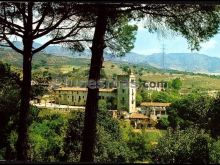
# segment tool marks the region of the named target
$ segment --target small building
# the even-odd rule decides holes
[[[157,122],[149,117],[143,114],[139,113],[133,113],[129,115],[128,118],[130,120],[130,124],[136,129],[137,128],[142,128],[153,127],[155,126]]]
[[[167,103],[155,102],[144,102],[142,103],[141,104],[141,111],[143,114],[148,116],[154,120],[160,119],[160,118],[164,116],[164,117],[167,116],[166,110],[168,106],[169,107],[171,103]]]

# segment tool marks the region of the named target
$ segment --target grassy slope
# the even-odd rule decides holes
[[[220,78],[205,75],[197,74],[192,74],[184,72],[173,72],[168,73],[168,72],[163,73],[163,71],[152,67],[153,68],[142,66],[135,66],[135,69],[132,65],[124,63],[117,63],[109,61],[104,61],[103,68],[104,74],[106,78],[111,79],[113,74],[124,74],[122,67],[126,65],[130,67],[134,70],[140,70],[140,68],[144,68],[143,71],[143,75],[140,76],[136,73],[137,80],[140,78],[146,81],[160,81],[164,80],[167,81],[175,78],[180,77],[183,83],[183,91],[189,91],[192,89],[199,88],[203,90],[220,90]],[[69,76],[77,78],[87,79],[90,61],[89,59],[73,58],[58,56],[50,55],[46,54],[41,53],[34,55],[33,62],[33,68],[32,73],[39,73],[45,71],[47,71],[56,77],[57,76],[68,74]],[[12,69],[21,72],[22,62],[22,56],[10,50],[4,50],[0,49],[0,61],[6,62],[12,65]],[[73,70],[74,67],[74,72]]]

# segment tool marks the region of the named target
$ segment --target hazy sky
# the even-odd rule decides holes
[[[161,53],[162,51],[162,46],[164,42],[165,53],[190,53],[191,51],[188,47],[188,45],[186,39],[180,36],[171,36],[171,35],[164,38],[158,36],[157,33],[149,33],[148,30],[147,30],[143,28],[139,28],[137,34],[136,38],[135,47],[132,51],[133,52],[145,55],[148,55],[154,53]],[[209,56],[220,57],[220,34],[215,35],[215,36],[205,43],[202,43],[202,49],[196,53],[198,53],[205,54]]]
[[[133,52],[144,55],[149,55],[153,53],[161,53],[162,51],[162,46],[164,42],[165,53],[190,53],[191,51],[188,47],[188,45],[186,39],[180,36],[169,35],[165,38],[160,37],[157,33],[150,33],[145,29],[139,26],[136,38],[135,46],[133,50],[130,51]],[[220,34],[215,35],[215,36],[205,43],[202,43],[202,49],[196,53],[205,54],[209,56],[218,57],[220,58]],[[47,37],[43,37],[35,41],[42,44],[43,43],[47,40]]]

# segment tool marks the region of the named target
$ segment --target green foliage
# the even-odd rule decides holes
[[[143,161],[149,159],[149,152],[151,148],[150,144],[150,140],[147,133],[136,133],[132,132],[131,131],[130,136],[128,143],[128,146],[130,150],[132,157],[131,155],[130,161],[133,162],[139,160],[139,161]]]
[[[133,128],[131,126],[128,122],[121,121],[120,124],[120,128],[122,137],[122,141],[126,143],[129,149],[129,158],[128,156],[129,162],[135,162],[139,161],[142,162],[150,159],[150,153],[154,148],[155,147],[154,143],[157,142],[162,135],[161,132],[150,132],[143,130],[140,132],[133,132]]]
[[[19,75],[10,71],[10,66],[6,64],[4,64],[0,62],[0,136],[0,149],[2,153],[2,157],[7,160],[14,159],[13,152],[14,154],[13,148],[13,144],[11,144],[10,138],[13,131],[16,130],[18,118],[18,110],[20,103],[20,86],[18,83],[20,82]]]
[[[165,24],[172,30],[180,34],[186,38],[188,43],[191,50],[199,50],[201,42],[205,42],[216,34],[217,34],[219,25],[219,15],[218,10],[215,10],[216,6],[206,6],[208,7],[201,5],[202,6],[197,5],[199,6],[192,8],[195,10],[197,10],[196,14],[191,14],[192,10],[193,9],[189,7],[188,9],[186,6],[184,11],[181,10],[183,15],[182,16],[174,17],[167,17],[167,19],[165,19]],[[178,11],[181,6],[177,7],[176,7],[175,11]],[[162,17],[157,19],[157,21],[161,21]]]
[[[98,125],[97,130],[97,138],[95,148],[95,162],[109,163],[124,162],[128,162],[130,154],[129,156],[130,151],[125,142],[120,140],[121,139],[120,137],[115,139],[115,136],[111,133],[110,135],[108,131],[108,130],[105,129],[105,127],[101,126]],[[116,136],[118,136],[117,134]]]
[[[183,130],[179,130],[172,132],[170,129],[165,136],[160,139],[158,144],[151,154],[153,162],[156,163],[175,163],[179,164],[186,163],[194,163],[205,164],[209,163],[209,151],[208,144],[210,140],[209,136],[202,131],[199,131],[195,128],[189,128],[191,129]]]
[[[174,91],[170,90],[158,92],[159,91],[153,91],[143,90],[140,92],[139,91],[136,93],[140,93],[141,96],[142,96],[143,100],[143,101],[148,102],[152,101],[153,102],[172,102],[170,103],[177,101],[175,100],[179,100],[181,98],[180,94]]]
[[[110,20],[109,24],[109,28],[107,32],[106,36],[114,36],[114,40],[110,40],[112,41],[106,43],[110,50],[119,56],[121,56],[128,52],[134,48],[134,42],[136,38],[136,33],[138,28],[137,25],[130,25],[129,23],[129,19],[125,16],[121,16],[116,18],[117,19],[116,22],[114,18],[114,20]]]
[[[220,125],[219,121],[220,115],[220,93],[218,93],[217,97],[213,100],[213,104],[211,109],[209,113],[210,123],[209,121],[209,126],[211,130],[212,137],[216,138],[220,136]]]
[[[119,124],[117,120],[111,118],[110,114],[105,110],[101,110],[98,112],[97,125],[97,138],[95,148],[95,158],[96,162],[123,162],[127,161],[128,157],[127,153],[128,149],[126,145],[123,145],[123,141],[121,141],[121,137]],[[65,155],[64,160],[71,161],[79,161],[80,154],[81,148],[81,144],[82,136],[84,113],[80,112],[75,112],[71,114],[71,117],[68,122],[68,126],[64,144],[65,151]]]
[[[175,128],[179,126],[181,128],[185,128],[195,125],[193,126],[197,126],[200,128],[207,129],[209,120],[208,122],[209,109],[210,111],[212,105],[212,101],[210,97],[206,96],[199,95],[194,93],[195,94],[190,94],[175,102],[167,109],[168,118],[171,127]]]
[[[144,102],[148,102],[152,101],[151,93],[147,90],[144,90],[140,92],[140,94]],[[139,93],[138,91],[137,94]]]
[[[176,78],[174,79],[170,82],[168,86],[176,90],[180,90],[182,85],[182,80],[181,82],[180,78]]]
[[[45,59],[41,59],[40,61],[40,65],[45,67],[46,65],[47,67],[47,61]]]
[[[171,103],[179,99],[180,97],[180,95],[174,92],[170,91],[164,91],[162,92],[154,92],[152,96],[153,97],[153,101],[158,102],[171,102]]]
[[[31,99],[34,99],[35,97],[42,96],[47,92],[48,92],[46,87],[45,87],[41,85],[33,85],[31,89]]]
[[[107,78],[107,76],[104,69],[101,69],[100,76],[101,79]]]
[[[117,109],[117,98],[112,97],[108,97],[106,100],[107,104],[107,108],[108,110],[112,110]]]
[[[0,61],[0,73],[1,77],[5,75],[10,73],[10,64],[9,66],[6,62],[5,64]]]
[[[63,138],[65,131],[66,119],[60,115],[56,114],[52,114],[44,117],[37,121],[34,121],[30,127],[30,132],[29,130],[30,138],[30,149],[29,151],[31,160],[34,161],[48,161],[48,162],[61,160],[64,154],[63,149]]]
[[[36,98],[34,97],[42,96],[48,92],[47,85],[52,79],[51,73],[47,72],[49,71],[45,71],[41,73],[37,72],[35,72],[32,77],[32,81],[33,80],[35,84],[34,83],[31,87],[31,99]]]
[[[112,118],[109,112],[104,110],[105,111],[101,110],[98,113],[97,119],[97,123],[98,125],[103,127],[107,133],[111,135],[113,140],[119,140],[120,138],[120,129],[119,125],[118,120]]]
[[[66,134],[64,138],[64,152],[65,154],[63,159],[66,161],[75,161],[73,162],[79,161],[80,157],[81,147],[82,136],[82,132],[84,125],[84,114],[81,112],[73,112],[70,114],[70,118],[68,119],[67,130]]]
[[[141,104],[143,100],[142,96],[138,93],[136,95],[136,106],[140,106],[140,104]]]
[[[105,100],[102,99],[98,101],[98,104],[99,110],[104,111],[105,110],[106,112],[107,108],[107,105],[106,100]]]
[[[129,66],[126,65],[121,67],[124,72],[128,73],[130,69]]]
[[[159,129],[167,129],[170,123],[169,122],[167,117],[163,117],[159,119],[157,125],[155,126]]]
[[[218,140],[213,142],[210,146],[209,152],[211,153],[209,153],[210,157],[210,163],[213,164],[219,164],[220,162],[220,141],[218,138]]]

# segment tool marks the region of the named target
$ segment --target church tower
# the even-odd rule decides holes
[[[136,112],[136,87],[135,76],[134,74],[130,72],[128,75],[118,75],[117,78],[117,109],[120,110],[125,110],[129,112],[129,113],[133,113]]]

